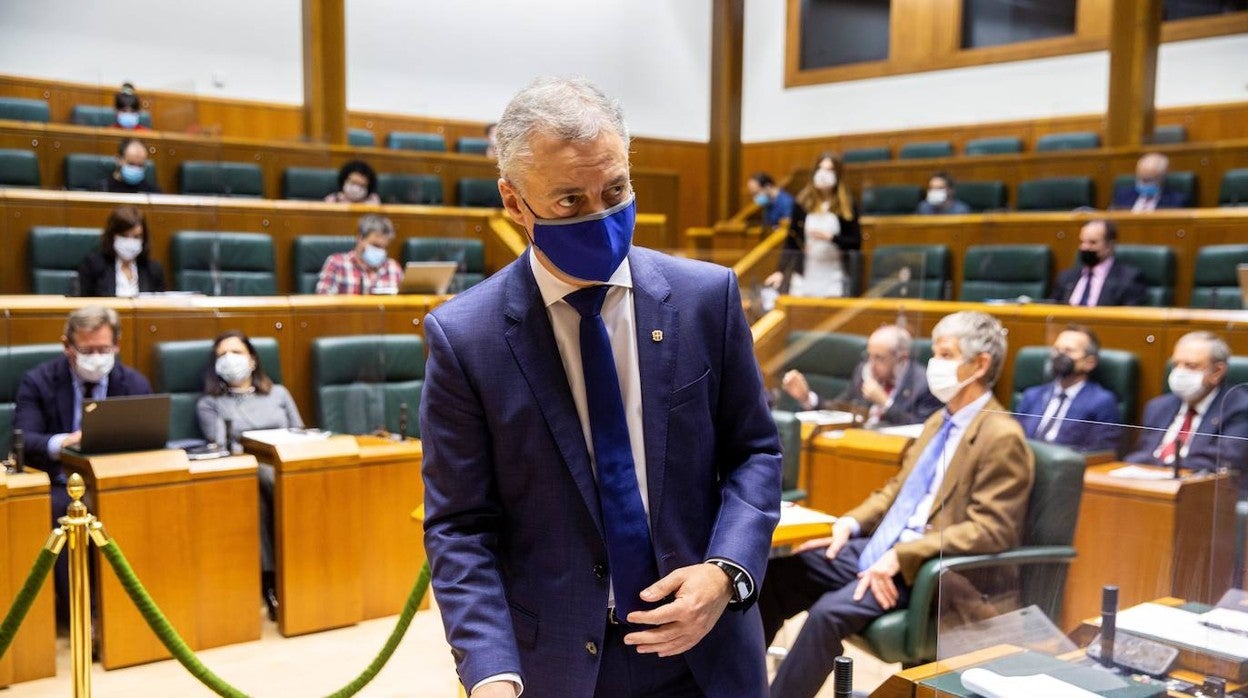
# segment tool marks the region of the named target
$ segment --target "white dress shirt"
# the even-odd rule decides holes
[[[1072,402],[1086,383],[1086,380],[1081,380],[1068,388],[1063,389],[1059,382],[1054,382],[1049,401],[1042,415],[1038,426],[1043,425],[1052,418],[1052,422],[1046,434],[1036,434],[1036,438],[1049,442],[1053,441],[1059,432]],[[1056,396],[1064,392],[1067,398],[1059,404]]]
[[[1186,458],[1192,441],[1192,436],[1197,433],[1199,427],[1219,390],[1214,389],[1194,406],[1196,411],[1189,429],[1188,437],[1179,452],[1180,458]],[[1175,416],[1165,433],[1158,447],[1153,454],[1154,458],[1159,458],[1164,447],[1174,439],[1181,427],[1189,407],[1188,403],[1182,403],[1177,411]]]
[[[134,297],[138,296],[140,291],[137,266],[134,262],[126,262],[117,257],[115,264],[115,271],[116,285],[115,296],[120,297]],[[125,266],[132,266],[134,274],[132,280],[127,277],[124,270]]]

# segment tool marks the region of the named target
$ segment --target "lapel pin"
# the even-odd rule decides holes
[[[662,330],[657,329],[652,331],[651,336],[652,341],[657,343],[663,341],[663,334]]]

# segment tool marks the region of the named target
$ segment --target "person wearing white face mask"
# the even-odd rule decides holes
[[[796,201],[806,214],[803,232],[804,265],[792,279],[790,291],[792,295],[812,297],[837,297],[847,295],[851,292],[844,266],[844,253],[861,248],[861,235],[857,212],[851,195],[841,179],[843,165],[835,153],[825,152],[816,159],[810,182],[799,192]]]
[[[141,373],[123,365],[115,359],[119,350],[120,326],[117,312],[109,308],[90,306],[74,311],[68,316],[62,337],[63,355],[32,368],[23,375],[16,395],[13,427],[24,432],[26,464],[47,473],[51,482],[52,522],[64,514],[70,500],[65,488],[67,476],[60,463],[63,449],[76,447],[81,441],[80,423],[83,406],[87,401],[122,396],[151,394],[151,385]],[[67,598],[67,578],[62,557],[57,565],[56,580],[58,614],[66,609],[62,602]]]
[[[329,203],[351,203],[376,205],[382,203],[377,189],[378,178],[372,167],[360,160],[353,160],[344,164],[338,173],[338,190],[327,195],[324,200]]]
[[[1214,470],[1225,466],[1241,472],[1248,461],[1248,391],[1227,384],[1226,379],[1230,349],[1225,341],[1211,332],[1195,331],[1183,335],[1176,344],[1171,359],[1173,366],[1168,378],[1169,392],[1152,399],[1145,405],[1142,423],[1134,449],[1124,460],[1136,463],[1171,465],[1179,458],[1183,467],[1199,470]],[[1248,494],[1248,485],[1241,473],[1240,494]]]
[[[101,234],[100,247],[85,257],[77,272],[77,295],[87,297],[133,297],[141,293],[166,291],[166,282],[162,266],[150,257],[148,246],[149,239],[145,217],[138,207],[126,205],[112,210]]]
[[[315,290],[316,294],[345,295],[376,294],[392,294],[397,292],[402,276],[402,270],[396,260],[388,257],[387,250],[395,239],[395,230],[391,220],[382,216],[370,214],[362,217],[357,227],[357,239],[355,247],[350,251],[332,254],[326,260],[321,270]]]
[[[786,620],[802,611],[810,612],[771,684],[771,695],[798,698],[816,696],[843,649],[842,642],[888,610],[908,604],[910,586],[923,563],[936,556],[997,553],[1018,546],[1034,474],[1034,460],[1019,425],[991,394],[1006,353],[1004,330],[994,317],[966,310],[944,317],[933,329],[933,354],[927,369],[928,387],[946,406],[927,420],[920,436],[904,456],[900,473],[834,524],[831,537],[812,540],[798,547],[793,556],[771,560],[758,601],[768,644]],[[1008,590],[1017,580],[996,580]]]
[[[937,172],[930,177],[925,199],[919,203],[915,213],[922,215],[931,215],[936,214],[959,215],[972,213],[969,205],[956,198],[955,184],[952,176],[945,172]]]

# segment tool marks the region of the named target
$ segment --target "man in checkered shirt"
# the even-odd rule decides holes
[[[392,294],[397,292],[402,276],[402,270],[398,262],[388,256],[387,250],[395,238],[394,226],[388,218],[373,214],[362,216],[357,227],[358,236],[355,247],[349,251],[330,255],[322,268],[315,290],[317,294]]]

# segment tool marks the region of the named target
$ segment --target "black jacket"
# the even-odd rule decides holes
[[[1097,306],[1141,306],[1147,303],[1147,286],[1142,272],[1137,268],[1116,259],[1108,272],[1097,301]],[[1059,273],[1050,299],[1058,303],[1069,304],[1074,290],[1086,267],[1078,266]]]
[[[112,193],[141,193],[160,194],[164,192],[157,186],[148,183],[146,179],[142,180],[136,185],[130,185],[118,179],[116,175],[110,175],[100,181],[96,188],[97,191]]]
[[[78,290],[77,295],[85,297],[107,297],[116,295],[116,257],[112,254],[105,254],[99,249],[89,254],[80,265],[78,271]],[[162,292],[167,290],[163,269],[159,263],[144,256],[136,260],[136,267],[140,292]]]

